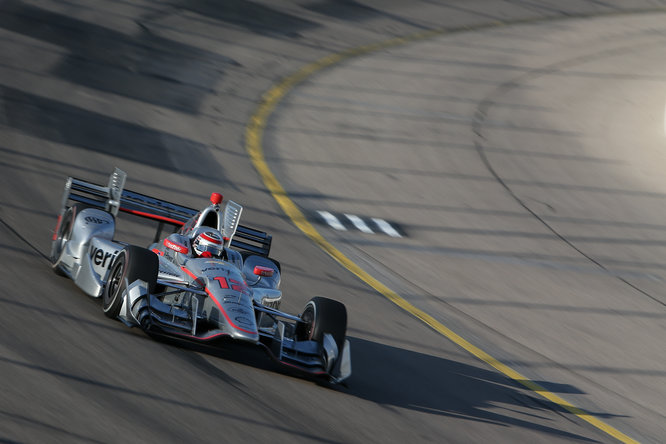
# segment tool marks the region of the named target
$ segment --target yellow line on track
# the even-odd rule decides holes
[[[268,120],[278,104],[295,86],[314,74],[347,59],[371,53],[377,51],[446,34],[503,26],[509,24],[544,22],[539,18],[508,23],[495,22],[478,26],[447,29],[434,29],[355,48],[329,55],[305,66],[278,82],[263,95],[262,101],[246,126],[246,138],[245,147],[255,168],[260,175],[266,187],[291,221],[318,246],[340,264],[389,300],[427,325],[463,349],[511,379],[571,413],[612,437],[624,443],[634,443],[638,442],[584,410],[577,407],[524,376],[466,340],[427,313],[413,305],[364,270],[326,240],[314,227],[290,198],[269,167],[264,157],[262,141],[265,128]]]

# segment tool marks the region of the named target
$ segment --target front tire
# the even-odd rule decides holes
[[[129,284],[137,280],[147,281],[149,292],[153,293],[155,288],[159,265],[157,255],[149,250],[134,246],[128,246],[121,250],[118,254],[111,266],[109,276],[103,292],[102,303],[103,311],[106,316],[110,318],[116,318],[120,312],[123,301],[123,294]]]
[[[302,321],[298,326],[298,331],[297,335],[299,340],[312,340],[322,343],[325,333],[331,334],[336,342],[339,351],[342,352],[346,335],[347,317],[347,313],[344,304],[334,300],[322,297],[313,297],[306,305],[301,316]]]

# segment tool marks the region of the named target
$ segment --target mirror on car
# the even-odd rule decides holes
[[[258,265],[254,267],[254,269],[253,273],[258,276],[267,277],[272,277],[275,271],[271,268]]]

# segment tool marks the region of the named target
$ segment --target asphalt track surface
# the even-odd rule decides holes
[[[268,191],[246,152],[246,130],[266,91],[307,64],[348,49],[437,29],[431,37],[355,56],[317,71],[290,89],[267,118],[262,144],[268,166],[300,209],[309,216],[321,210],[384,218],[400,225],[406,236],[399,239],[318,225],[316,230],[349,258],[401,296],[495,358],[632,439],[662,443],[666,434],[665,222],[664,214],[666,19],[663,2],[634,1],[544,2],[528,1],[306,2],[190,1],[186,2],[0,1],[0,248],[1,252],[0,439],[4,442],[236,442],[240,441],[393,442],[614,442],[610,435],[490,367],[391,302],[329,257],[291,222]],[[260,351],[234,346],[213,350],[155,341],[102,316],[100,304],[51,272],[46,258],[65,177],[72,175],[103,183],[115,165],[128,172],[130,189],[197,208],[213,190],[245,205],[244,222],[275,234],[274,253],[284,265],[284,309],[297,312],[313,294],[332,296],[347,304],[354,373],[347,387],[330,387],[280,372]],[[145,245],[152,229],[132,219],[121,219],[117,237]]]

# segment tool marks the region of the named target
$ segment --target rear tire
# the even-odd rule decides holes
[[[127,283],[131,283],[137,280],[142,280],[148,283],[149,292],[153,293],[155,289],[159,264],[157,255],[151,251],[146,249],[134,246],[128,246],[119,252],[110,268],[109,276],[103,292],[102,304],[104,313],[107,317],[116,318],[120,311],[123,301],[122,295],[127,287]]]
[[[70,240],[75,220],[78,213],[88,207],[85,205],[80,203],[76,203],[66,209],[56,229],[55,237],[52,243],[52,248],[50,260],[55,273],[60,276],[66,276],[66,274],[59,265],[62,254],[68,241]]]
[[[322,297],[313,297],[306,305],[301,316],[303,322],[298,324],[297,337],[300,340],[312,340],[322,343],[325,332],[331,334],[336,342],[339,352],[342,353],[343,348],[346,335],[347,317],[347,313],[344,304],[334,300]]]

